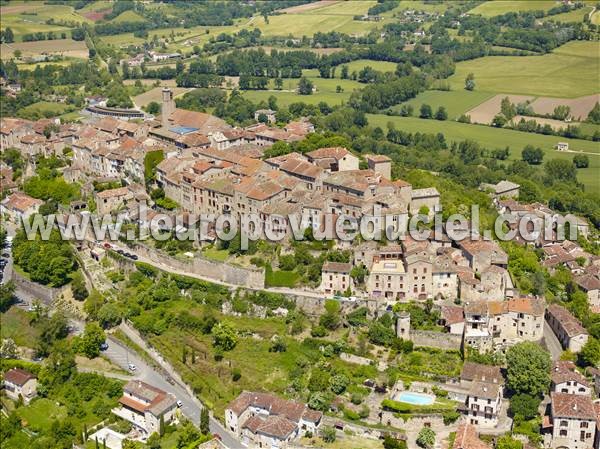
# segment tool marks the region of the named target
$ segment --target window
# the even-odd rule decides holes
[[[568,422],[566,420],[562,420],[561,422],[560,420],[560,427],[568,427]]]
[[[562,437],[566,437],[567,435],[567,430],[563,430],[565,429],[561,430],[560,429],[559,435]]]

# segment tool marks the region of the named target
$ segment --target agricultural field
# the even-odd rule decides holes
[[[21,41],[24,34],[39,32],[51,32],[58,33],[65,32],[69,34],[71,28],[61,25],[50,25],[46,24],[47,20],[52,19],[58,22],[63,21],[82,23],[90,23],[89,19],[85,18],[74,11],[73,7],[65,5],[49,5],[45,6],[40,2],[31,2],[30,6],[25,4],[3,7],[1,11],[2,17],[1,25],[2,29],[9,27],[13,30],[16,41]]]
[[[600,146],[597,142],[553,136],[522,132],[508,129],[502,129],[481,125],[466,124],[452,121],[446,121],[428,120],[411,117],[405,117],[389,116],[381,114],[367,114],[370,126],[379,126],[385,130],[389,122],[395,124],[397,129],[409,132],[436,133],[442,132],[448,142],[470,139],[478,142],[483,147],[490,149],[501,149],[509,146],[511,150],[509,159],[520,159],[522,149],[529,144],[539,147],[545,152],[545,161],[552,159],[564,159],[571,160],[577,152],[584,152],[589,155],[590,165],[587,169],[578,169],[578,180],[592,189],[600,190],[600,177],[596,176],[600,168]],[[557,152],[554,147],[558,141],[569,143],[569,148],[574,152]]]
[[[471,109],[473,107],[486,101],[492,94],[482,92],[461,90],[463,91],[436,91],[432,90],[421,93],[413,99],[391,108],[397,112],[403,104],[413,105],[414,110],[414,114],[418,115],[418,111],[422,104],[429,104],[432,108],[434,112],[441,106],[445,107],[447,111],[449,120],[454,120]]]
[[[364,68],[368,66],[375,70],[383,72],[395,72],[397,64],[392,62],[382,61],[378,61],[363,59],[359,59],[336,67],[336,72],[335,74],[338,79],[341,75],[341,66],[348,66],[349,74],[352,74],[352,72],[359,72]]]
[[[331,105],[337,105],[347,101],[353,91],[364,87],[364,85],[353,80],[329,79],[319,78],[316,70],[304,70],[303,73],[313,83],[317,90],[311,95],[300,95],[295,92],[299,81],[298,79],[283,79],[283,90],[279,91],[275,89],[271,80],[271,90],[262,90],[244,91],[244,96],[250,100],[255,102],[266,101],[272,94],[276,97],[280,106],[285,106],[295,102],[303,102],[309,104],[317,104],[323,101]],[[339,93],[335,92],[338,85],[344,90]]]
[[[475,74],[476,91],[517,94],[539,96],[567,97],[571,98],[594,94],[600,92],[600,83],[598,75],[600,68],[600,43],[587,41],[572,41],[558,48],[551,53],[540,56],[491,56],[463,62],[456,63],[456,73],[448,79],[452,90],[463,90],[465,77],[470,73]]]
[[[580,8],[569,12],[551,16],[547,19],[554,21],[571,23],[569,22],[582,22],[586,14],[592,12],[594,8],[591,6],[585,6],[587,7]]]
[[[7,59],[12,58],[15,50],[20,50],[23,58],[37,56],[41,55],[42,53],[46,54],[61,55],[65,57],[69,57],[87,59],[89,54],[85,41],[77,41],[70,39],[58,39],[56,40],[44,41],[24,42],[5,44],[0,44],[0,54],[2,59]]]
[[[120,14],[116,17],[114,19],[110,20],[111,23],[130,22],[142,22],[146,21],[146,19],[135,12],[131,10],[127,10]]]
[[[63,114],[73,109],[66,104],[43,101],[35,103],[21,109],[22,115],[25,117],[38,117],[42,118],[47,117],[51,117]]]
[[[469,14],[475,15],[478,14],[487,17],[491,17],[504,14],[510,12],[524,11],[541,10],[549,10],[557,5],[556,1],[552,0],[527,0],[529,1],[517,0],[512,1],[506,0],[495,0],[487,2],[481,4],[469,11]]]

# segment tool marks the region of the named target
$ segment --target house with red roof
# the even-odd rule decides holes
[[[37,396],[37,380],[36,376],[29,372],[20,368],[13,368],[4,373],[3,386],[5,392],[8,397],[16,401],[22,398],[25,404],[28,404],[33,398]]]

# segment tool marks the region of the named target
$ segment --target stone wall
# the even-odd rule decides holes
[[[410,330],[410,338],[416,347],[420,346],[431,347],[446,350],[460,350],[462,345],[462,336],[453,334],[432,331],[414,330]]]
[[[195,257],[188,262],[179,260],[160,251],[149,248],[147,246],[138,244],[133,247],[136,254],[158,265],[166,265],[175,270],[190,272],[208,278],[219,281],[244,287],[259,288],[263,288],[265,278],[264,269],[238,267],[221,262],[208,260],[201,257]]]
[[[20,291],[33,298],[41,300],[44,304],[49,305],[58,297],[62,294],[63,290],[62,288],[54,288],[42,285],[29,280],[14,270],[12,272],[12,280],[14,281],[17,293]]]

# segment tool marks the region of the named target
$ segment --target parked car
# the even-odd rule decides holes
[[[103,244],[103,247],[106,249],[111,249],[112,247],[113,246],[109,243],[107,242]]]
[[[183,406],[183,402],[180,400],[178,400],[176,401],[177,407],[181,408]]]
[[[106,342],[103,342],[100,346],[100,350],[103,351],[107,350],[109,346],[108,345]]]
[[[132,253],[131,258],[134,260],[138,260],[139,258],[137,255],[133,254]]]
[[[129,363],[128,366],[129,371],[132,371],[133,372],[137,370],[137,368],[135,364],[131,363]]]

